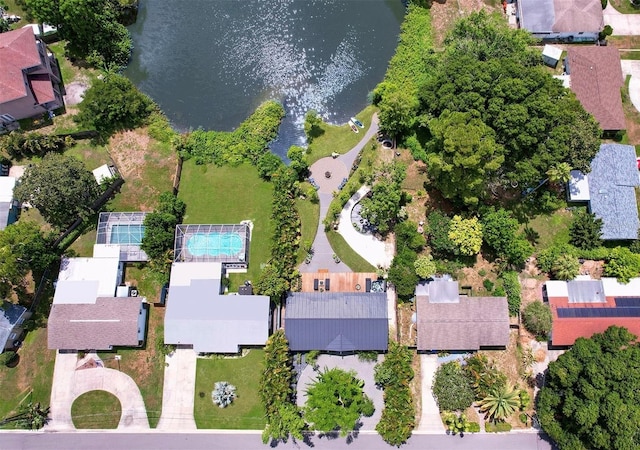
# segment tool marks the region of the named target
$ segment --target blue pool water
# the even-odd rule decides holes
[[[109,240],[111,244],[117,244],[140,245],[144,235],[144,224],[114,224],[111,228],[110,238]]]
[[[206,255],[215,257],[220,256],[236,256],[243,250],[243,242],[241,237],[236,233],[197,233],[188,238],[186,245],[188,252],[195,256],[202,256]]]

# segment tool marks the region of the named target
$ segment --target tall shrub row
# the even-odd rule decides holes
[[[409,439],[415,426],[415,414],[410,384],[414,374],[411,364],[413,354],[409,349],[391,340],[389,350],[383,362],[376,366],[375,375],[376,384],[384,388],[384,408],[380,420],[375,429],[387,443],[393,446],[399,446]]]
[[[193,157],[197,164],[204,164],[212,162],[219,166],[227,164],[234,166],[246,162],[257,166],[261,156],[269,150],[267,146],[277,135],[278,128],[284,115],[284,107],[277,102],[269,101],[259,106],[254,113],[250,116],[236,129],[231,132],[196,130],[186,135],[178,144],[178,150],[181,156],[186,159]]]
[[[519,313],[521,304],[521,286],[519,281],[517,272],[509,271],[501,274],[502,279],[508,302],[509,313],[511,316],[515,316]]]
[[[61,153],[67,148],[72,146],[76,143],[72,137],[64,137],[53,135],[43,135],[36,133],[23,133],[15,130],[8,135],[0,138],[0,151],[5,152],[13,159],[27,158],[37,156],[44,156],[46,153],[53,152]]]

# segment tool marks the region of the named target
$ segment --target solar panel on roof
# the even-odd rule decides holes
[[[640,308],[640,297],[615,297],[616,306],[621,307],[631,307]]]
[[[640,307],[619,307],[615,308],[558,308],[557,312],[559,318],[587,318],[592,317],[596,318],[619,317],[640,317]]]

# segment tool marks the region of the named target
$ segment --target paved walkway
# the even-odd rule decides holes
[[[381,417],[384,406],[383,391],[376,388],[374,380],[374,372],[375,362],[370,362],[360,361],[357,355],[341,356],[323,354],[318,357],[317,362],[320,371],[337,367],[346,371],[355,370],[358,378],[364,381],[364,393],[373,401],[375,409],[374,414],[370,417],[361,417],[362,426],[359,431],[374,431],[377,424]],[[297,384],[297,402],[298,406],[304,406],[306,402],[306,391],[309,385],[313,384],[317,379],[318,372],[314,371],[312,366],[307,365],[304,369]],[[379,354],[378,362],[382,361],[384,357]]]
[[[347,178],[355,160],[362,149],[378,131],[378,118],[374,115],[370,126],[359,143],[346,153],[336,158],[328,157],[316,161],[310,168],[311,176],[320,187],[318,191],[320,202],[320,213],[318,230],[313,243],[314,254],[310,264],[303,263],[300,267],[300,271],[310,273],[316,272],[320,269],[326,269],[330,272],[348,272],[352,271],[343,262],[336,264],[333,258],[334,253],[325,234],[323,221],[326,216],[329,206],[333,198],[333,192],[338,191],[338,187],[345,177]],[[325,172],[331,172],[331,177],[326,179]]]
[[[420,354],[421,368],[421,380],[422,402],[422,411],[420,421],[415,432],[428,433],[445,433],[445,428],[440,417],[438,406],[432,393],[432,381],[438,367],[437,354]]]
[[[164,358],[166,363],[164,377],[162,412],[157,428],[163,430],[180,431],[197,429],[193,414],[194,410],[195,386],[197,354],[191,349],[176,349],[172,355]]]
[[[640,35],[640,14],[623,14],[617,11],[609,2],[607,6],[603,11],[605,25],[610,25],[613,29],[613,35]]]
[[[375,267],[383,267],[388,268],[391,264],[394,254],[394,247],[392,243],[386,243],[376,238],[371,234],[364,234],[357,231],[353,226],[351,218],[351,213],[353,208],[371,189],[367,186],[363,186],[354,194],[344,207],[340,215],[340,219],[338,231],[355,251],[366,260]]]
[[[622,69],[624,76],[630,75],[631,77],[629,83],[629,93],[630,99],[636,110],[640,113],[640,60],[621,60]]]
[[[90,391],[99,390],[107,391],[114,395],[120,400],[122,411],[118,429],[149,429],[149,424],[144,402],[137,385],[131,377],[117,370],[100,367],[76,370],[78,362],[77,353],[62,353],[58,352],[56,356],[51,396],[51,420],[46,429],[50,431],[67,430],[74,429],[71,413],[71,408],[74,400],[82,394]]]

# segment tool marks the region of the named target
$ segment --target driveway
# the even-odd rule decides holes
[[[337,367],[346,371],[355,370],[357,373],[357,377],[365,382],[364,389],[365,394],[373,401],[375,409],[374,414],[370,417],[361,417],[362,426],[359,431],[375,431],[375,428],[381,417],[384,404],[383,395],[383,391],[376,388],[374,381],[374,370],[375,362],[360,362],[356,354],[342,357],[333,355],[319,355],[317,362],[318,368],[322,371],[326,368],[331,369]],[[297,385],[297,404],[302,407],[306,402],[306,389],[317,380],[318,373],[313,370],[312,366],[308,365],[304,368]],[[378,356],[378,361],[382,360],[383,356]]]
[[[421,376],[422,409],[420,421],[415,430],[416,433],[445,433],[445,428],[440,417],[438,407],[435,399],[432,393],[432,386],[433,378],[438,367],[437,354],[420,354]]]
[[[623,14],[617,11],[609,2],[607,6],[603,11],[605,25],[610,25],[613,29],[613,35],[640,35],[640,14]]]
[[[360,141],[352,149],[336,158],[328,157],[316,161],[310,168],[311,175],[319,187],[318,191],[320,207],[319,226],[313,244],[314,254],[310,264],[303,263],[300,267],[300,272],[314,273],[324,269],[336,273],[352,271],[342,262],[336,264],[333,258],[333,250],[325,234],[323,221],[326,216],[329,206],[333,198],[333,192],[338,191],[338,187],[344,178],[348,177],[352,166],[359,153],[370,140],[378,131],[378,118],[374,115],[370,126]],[[330,179],[325,176],[326,172],[332,173]]]
[[[75,399],[84,393],[96,390],[101,390],[109,392],[117,397],[121,403],[122,413],[117,429],[149,429],[149,424],[144,402],[138,387],[131,377],[117,370],[99,367],[77,370],[78,361],[76,353],[62,353],[58,352],[56,356],[51,397],[51,421],[47,426],[46,430],[65,430],[74,429],[71,413],[71,408]]]
[[[165,368],[163,394],[162,413],[157,428],[163,430],[171,431],[196,430],[196,425],[193,414],[194,410],[194,405],[196,370],[197,355],[191,348],[177,348],[172,355],[165,358],[166,364]]]
[[[351,213],[354,207],[371,189],[367,186],[363,186],[357,191],[345,205],[340,215],[340,219],[338,231],[343,237],[353,250],[375,267],[381,267],[388,268],[391,264],[394,254],[394,247],[392,243],[386,243],[376,238],[370,233],[364,234],[357,231],[352,224]]]
[[[630,75],[631,77],[629,83],[629,93],[630,99],[636,110],[640,113],[640,60],[621,60],[622,71],[625,76]]]

